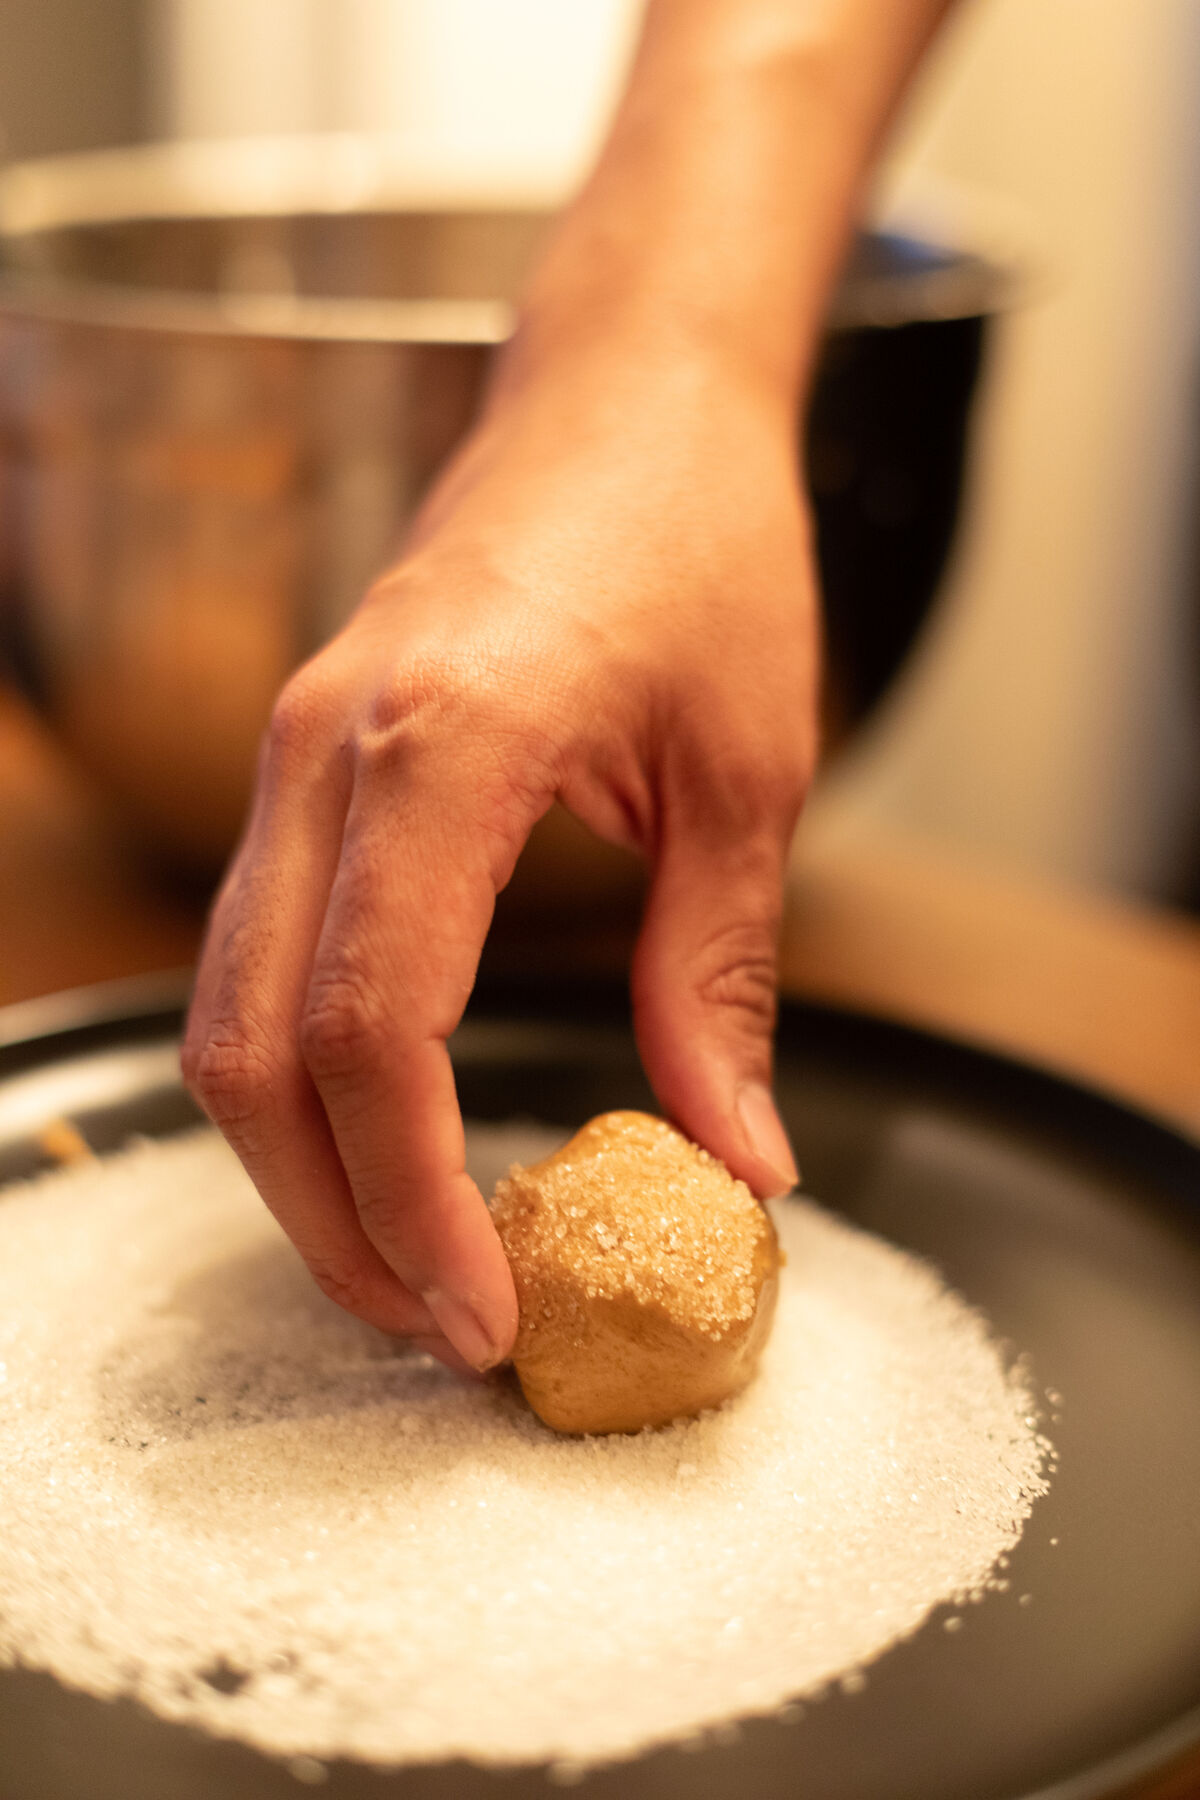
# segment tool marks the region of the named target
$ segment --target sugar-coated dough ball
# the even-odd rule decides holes
[[[717,1406],[746,1386],[769,1332],[775,1304],[779,1255],[775,1229],[760,1202],[718,1162],[663,1120],[626,1110],[602,1115],[583,1127],[561,1150],[529,1168],[516,1167],[497,1185],[492,1214],[512,1267],[521,1315],[512,1359],[525,1396],[545,1424],[576,1434],[637,1430]]]

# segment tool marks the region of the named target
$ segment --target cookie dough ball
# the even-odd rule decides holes
[[[512,1267],[521,1314],[513,1360],[525,1397],[545,1424],[574,1433],[631,1432],[715,1407],[746,1386],[769,1332],[776,1297],[779,1254],[774,1227],[760,1202],[716,1160],[662,1120],[637,1112],[613,1112],[590,1121],[564,1148],[529,1168],[516,1167],[497,1185],[492,1214]]]

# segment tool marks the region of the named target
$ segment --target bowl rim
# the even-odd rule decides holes
[[[562,179],[521,159],[500,158],[491,170],[448,164],[399,135],[321,134],[163,142],[24,161],[0,171],[0,244],[61,230],[159,220],[307,217],[396,212],[544,214],[549,220],[566,196]],[[497,345],[512,334],[515,306],[502,297],[399,299],[265,292],[212,293],[49,277],[0,267],[0,316],[10,320],[176,334],[336,343]],[[1026,285],[1021,255],[987,227],[988,202],[960,195],[948,209],[941,189],[936,204],[887,206],[868,228],[878,235],[930,253],[903,270],[857,271],[838,287],[826,319],[831,330],[869,329],[980,316],[1011,307]]]

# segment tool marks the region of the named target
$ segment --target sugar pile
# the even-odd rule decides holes
[[[206,1131],[70,1170],[0,1197],[0,1663],[21,1660],[96,1694],[134,1693],[157,1712],[283,1754],[398,1762],[464,1755],[486,1762],[617,1757],[847,1681],[944,1603],[979,1595],[1044,1487],[1048,1453],[1019,1372],[1008,1370],[983,1321],[918,1261],[800,1201],[775,1209],[786,1263],[775,1330],[759,1377],[735,1403],[700,1420],[629,1438],[561,1440],[537,1423],[505,1381],[469,1385],[344,1315],[320,1297],[221,1142]],[[554,1147],[562,1134],[488,1127],[471,1131],[473,1168],[483,1182]]]

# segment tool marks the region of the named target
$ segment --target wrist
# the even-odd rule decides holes
[[[554,309],[523,314],[517,330],[500,357],[480,424],[482,435],[510,435],[540,422],[547,432],[562,432],[557,448],[611,434],[625,438],[662,428],[681,441],[693,425],[699,431],[729,433],[744,429],[781,433],[793,443],[798,403],[794,383],[748,354],[743,335],[723,321],[712,321],[699,310],[657,301],[643,304],[633,295],[607,309],[603,318],[565,316]]]
[[[626,405],[640,395],[677,403],[735,395],[756,396],[762,405],[794,411],[796,384],[786,359],[764,357],[739,318],[687,295],[646,291],[643,285],[612,283],[582,306],[561,305],[554,296],[535,300],[521,310],[516,329],[498,362],[493,391],[498,402],[535,396],[543,389],[565,383],[581,394],[619,396]]]
[[[642,42],[613,130],[590,180],[560,221],[525,293],[517,338],[503,364],[499,385],[536,378],[542,365],[564,366],[616,340],[620,363],[699,364],[793,404],[809,374],[833,282],[848,239],[866,171],[907,72],[949,0],[719,0],[650,0]]]

